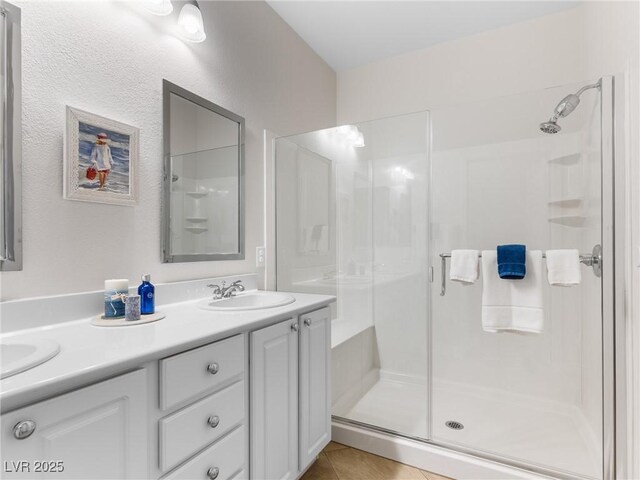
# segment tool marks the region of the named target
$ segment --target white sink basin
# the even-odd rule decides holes
[[[8,377],[23,372],[41,364],[49,360],[58,354],[60,347],[58,343],[47,340],[41,340],[32,342],[22,341],[18,341],[14,342],[10,341],[0,343],[0,358],[1,362],[0,373],[0,378]]]
[[[198,303],[200,307],[208,310],[221,311],[236,311],[255,310],[279,307],[293,303],[296,299],[289,294],[277,292],[248,292],[233,297],[217,300],[206,299]]]

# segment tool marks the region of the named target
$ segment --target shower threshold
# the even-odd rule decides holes
[[[332,416],[332,440],[336,442],[402,463],[458,480],[502,480],[507,478],[533,480],[538,479],[584,480],[593,480],[592,478],[555,471],[475,451],[443,442],[409,436],[402,433],[339,417]]]

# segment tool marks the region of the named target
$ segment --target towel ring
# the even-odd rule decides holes
[[[579,254],[579,262],[592,268],[594,275],[599,278],[602,276],[602,246],[598,244],[594,246],[591,254]],[[441,259],[441,287],[440,296],[444,296],[446,293],[446,273],[447,259],[451,257],[451,253],[441,253],[439,255]],[[541,257],[546,258],[546,254],[544,252]],[[479,253],[478,257],[481,258],[483,254]]]

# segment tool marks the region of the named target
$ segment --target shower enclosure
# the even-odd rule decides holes
[[[275,144],[277,290],[337,295],[332,324],[332,405],[334,421],[473,455],[514,467],[564,478],[613,479],[613,330],[611,248],[611,213],[607,208],[611,191],[612,78],[603,78],[598,87],[581,92],[580,105],[569,95],[585,85],[569,85],[471,104],[458,105],[276,139]],[[525,243],[529,249],[577,248],[584,256],[581,284],[572,288],[543,285],[545,320],[541,334],[486,333],[481,326],[482,280],[466,287],[446,278],[447,254],[456,248],[487,250],[507,243]],[[572,103],[542,132],[539,127],[562,98]],[[604,250],[602,264],[591,253],[600,244]]]

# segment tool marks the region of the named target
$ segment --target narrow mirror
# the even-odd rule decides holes
[[[244,118],[165,80],[163,84],[164,132],[164,231],[163,262],[181,262],[244,259],[243,188],[244,140]]]
[[[20,9],[3,1],[0,5],[0,124],[0,271],[13,271],[22,270],[22,215],[21,192],[21,141],[21,20]]]

